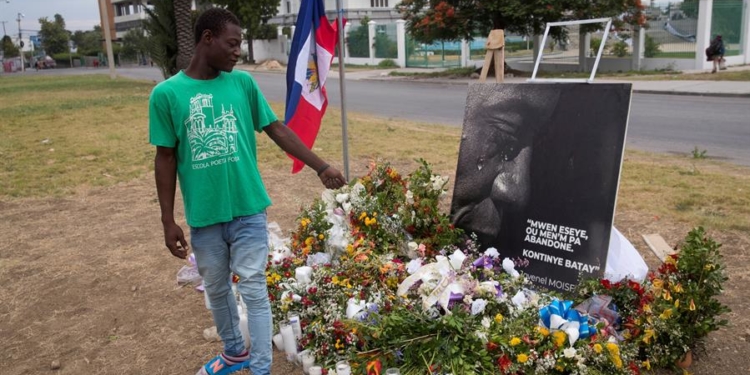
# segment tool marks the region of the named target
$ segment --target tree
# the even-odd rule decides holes
[[[146,49],[152,60],[161,70],[165,79],[170,77],[178,72],[177,63],[177,56],[178,52],[176,26],[175,25],[173,0],[158,0],[153,3],[154,9],[145,8],[149,18],[143,21],[143,26],[148,34],[148,39],[146,45]]]
[[[397,6],[407,23],[407,28],[413,37],[422,43],[431,43],[437,40],[469,40],[478,35],[488,35],[491,29],[503,29],[508,33],[524,35],[536,35],[542,33],[547,23],[570,19],[584,19],[623,15],[622,22],[641,22],[642,8],[639,0],[404,0]],[[565,30],[561,28],[554,28],[549,31],[553,38],[560,39],[565,36]]]
[[[140,61],[141,57],[144,57],[147,52],[148,39],[144,34],[144,30],[140,28],[135,28],[130,30],[123,36],[121,53],[124,58],[129,59],[137,59]]]
[[[268,38],[269,30],[268,21],[277,14],[280,0],[214,0],[213,3],[225,6],[240,19],[241,25],[245,30],[245,38],[248,44],[248,54],[247,59],[249,63],[254,63],[253,40],[258,39]],[[273,34],[273,29],[270,33]]]
[[[65,28],[65,23],[63,17],[55,13],[53,21],[49,21],[46,17],[40,18],[39,21],[41,28],[39,34],[42,38],[42,46],[47,54],[51,55],[65,52],[69,52],[69,47],[68,43],[70,36],[69,32]]]
[[[101,27],[97,25],[91,30],[84,31],[78,30],[71,35],[71,39],[76,45],[79,54],[85,56],[96,56],[98,53],[103,51],[102,46],[102,39],[103,39]]]
[[[13,44],[11,37],[5,34],[2,39],[2,50],[5,57],[6,58],[16,57],[19,56],[19,48]]]
[[[177,69],[182,70],[187,68],[193,55],[195,41],[193,35],[193,24],[191,20],[192,9],[191,8],[192,0],[173,0],[174,15],[176,29],[177,47]]]

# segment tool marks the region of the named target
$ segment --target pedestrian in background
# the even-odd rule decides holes
[[[725,47],[721,35],[717,35],[711,42],[708,48],[706,49],[707,61],[713,61],[713,69],[711,73],[716,73],[717,69],[724,70],[726,69],[724,57],[725,51]]]

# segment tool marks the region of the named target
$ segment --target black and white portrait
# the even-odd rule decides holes
[[[580,273],[599,274],[603,271],[614,211],[631,94],[631,84],[584,84],[537,83],[533,84],[474,84],[469,87],[451,211],[454,223],[469,233],[475,233],[483,247],[496,247],[504,257],[523,260],[522,270],[534,281],[554,289],[569,289],[576,283]]]

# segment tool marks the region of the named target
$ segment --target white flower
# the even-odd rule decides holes
[[[344,194],[337,194],[335,198],[338,203],[342,204],[348,201],[349,199],[349,194],[342,193]]]
[[[519,291],[511,300],[515,306],[521,309],[525,308],[525,306],[528,302],[528,298],[527,297],[523,291]]]
[[[482,319],[481,324],[483,328],[489,329],[491,325],[492,320],[488,317],[486,316]]]
[[[445,184],[445,180],[442,176],[438,175],[434,175],[430,177],[430,182],[431,180],[433,190],[442,190],[442,189]]]
[[[466,258],[466,256],[462,251],[458,250],[456,250],[453,254],[449,256],[450,263],[453,269],[458,271],[461,267],[463,263]]]
[[[499,253],[497,249],[493,247],[489,247],[484,253],[484,255],[490,257],[494,259],[495,258],[499,257]]]
[[[477,330],[476,332],[475,330],[475,336],[481,340],[483,344],[488,342],[487,333],[482,331]]]
[[[513,278],[515,279],[519,277],[520,276],[519,272],[515,270],[515,266],[514,262],[510,259],[508,258],[504,258],[502,262],[502,267],[505,271],[507,273]]]
[[[352,208],[352,204],[348,202],[346,202],[342,204],[342,207],[346,213],[350,213]]]
[[[564,349],[563,353],[566,358],[573,358],[576,356],[577,352],[575,348],[571,347]]]
[[[322,200],[325,204],[327,208],[327,209],[331,209],[335,208],[336,204],[335,196],[333,190],[327,189],[323,191],[321,198]]]
[[[406,202],[409,204],[413,204],[414,202],[413,196],[414,197],[412,190],[411,192],[411,190],[407,190],[406,195]]]
[[[407,244],[409,250],[412,251],[416,251],[418,247],[418,244],[416,242],[412,241]]]
[[[486,300],[482,299],[477,299],[472,302],[471,307],[471,314],[473,315],[477,315],[483,312],[487,304]]]
[[[419,270],[422,266],[422,260],[418,258],[410,261],[407,265],[407,271],[410,275],[413,274]]]

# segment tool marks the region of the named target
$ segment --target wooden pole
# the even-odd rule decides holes
[[[104,33],[107,55],[110,78],[114,80],[116,78],[114,56],[113,58],[112,39],[109,22],[109,14],[108,4],[107,0],[100,0],[100,6],[102,14],[102,25]]]

